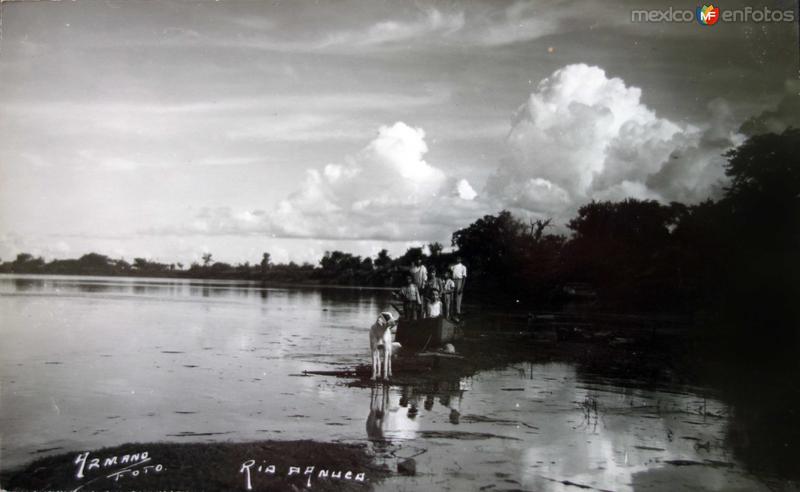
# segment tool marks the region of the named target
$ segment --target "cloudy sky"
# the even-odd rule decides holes
[[[410,245],[436,240],[448,244],[451,232],[486,214],[508,208],[523,217],[552,217],[560,224],[587,200],[632,197],[691,202],[714,196],[724,184],[721,154],[741,143],[747,134],[779,130],[800,120],[797,23],[632,23],[631,9],[669,8],[664,2],[478,1],[168,2],[78,0],[71,2],[3,2],[0,71],[0,256],[3,261],[22,251],[53,257],[76,257],[91,250],[129,260],[135,255],[163,261],[192,261],[208,250],[219,260],[257,262],[265,250],[277,260],[314,261],[329,248],[374,255],[383,246],[398,255]],[[795,2],[768,2],[771,9],[797,9]],[[696,4],[675,2],[672,7],[695,10]],[[742,7],[742,3],[724,2],[726,10]]]

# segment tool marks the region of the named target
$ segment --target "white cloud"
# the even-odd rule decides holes
[[[533,2],[526,1],[513,3],[500,14],[485,19],[482,27],[473,31],[473,42],[481,45],[496,46],[518,43],[540,38],[560,31],[564,14],[570,10],[555,8],[551,5],[537,5]],[[476,20],[478,25],[482,24],[480,20]]]
[[[135,159],[124,158],[109,154],[108,152],[102,152],[91,149],[79,149],[75,151],[81,167],[90,167],[101,168],[113,171],[131,171],[150,165]]]
[[[514,116],[508,139],[511,157],[503,161],[486,186],[487,195],[498,206],[506,206],[533,214],[568,217],[582,204],[593,199],[617,200],[627,197],[645,198],[666,201],[678,200],[692,202],[712,195],[724,178],[721,153],[741,142],[742,136],[733,131],[735,127],[725,102],[715,101],[710,105],[711,121],[703,126],[680,124],[661,117],[641,102],[641,89],[627,85],[620,78],[610,78],[598,67],[577,64],[564,67],[543,80]]]
[[[70,244],[64,240],[45,235],[27,236],[14,233],[7,233],[5,234],[0,234],[0,261],[5,262],[14,260],[17,254],[22,253],[29,253],[36,257],[41,256],[46,259],[57,258],[66,256],[74,251]]]
[[[424,94],[407,94],[392,92],[333,92],[310,95],[300,94],[262,95],[250,97],[223,97],[216,100],[198,100],[157,104],[149,100],[123,102],[94,99],[80,102],[71,102],[56,100],[15,101],[4,104],[3,111],[22,116],[40,115],[50,117],[63,113],[86,112],[96,115],[120,114],[125,115],[144,115],[163,116],[173,114],[183,114],[193,116],[232,112],[238,115],[242,113],[259,113],[270,110],[277,111],[295,110],[299,106],[325,111],[351,111],[385,109],[395,109],[399,107],[414,107],[445,103],[451,98],[449,92],[440,89]]]
[[[380,112],[394,112],[443,104],[450,100],[450,92],[437,87],[423,94],[407,94],[392,92],[345,92],[308,95],[290,94],[221,98],[215,101],[189,101],[159,104],[146,100],[124,102],[95,100],[78,102],[67,102],[58,100],[16,101],[0,106],[0,118],[6,117],[18,131],[28,133],[34,131],[80,136],[122,138],[136,137],[169,142],[178,138],[207,139],[221,136],[230,141],[282,142],[339,141],[362,139],[369,134],[360,116]]]
[[[440,169],[429,164],[424,158],[428,148],[423,130],[398,122],[393,125],[381,127],[377,136],[358,153],[346,159],[344,164],[329,164],[322,170],[309,170],[302,188],[281,202],[273,218],[278,229],[289,236],[411,239],[416,238],[424,239],[431,234],[440,237],[442,233],[436,230],[446,208],[458,215],[466,201],[457,197],[456,186]]]
[[[460,198],[466,200],[473,200],[477,195],[474,189],[466,179],[460,179],[457,184],[457,193]]]
[[[278,22],[250,16],[228,19],[241,29],[233,36],[221,36],[212,31],[199,37],[185,33],[161,38],[136,40],[141,44],[150,45],[157,41],[160,46],[210,46],[235,49],[248,49],[274,52],[311,53],[329,52],[346,53],[355,51],[368,52],[389,52],[402,49],[449,45],[493,48],[523,43],[560,33],[592,29],[599,26],[630,30],[629,10],[611,5],[594,5],[568,0],[555,4],[539,1],[521,0],[508,4],[496,2],[459,5],[458,9],[450,7],[441,8],[423,7],[412,17],[393,15],[388,17],[369,13],[369,8],[364,9],[363,27],[349,28],[318,29],[303,36],[287,36]]]
[[[629,197],[667,201],[695,202],[716,193],[724,179],[722,153],[743,141],[726,103],[720,100],[712,101],[709,121],[701,125],[680,124],[661,117],[641,102],[641,89],[626,85],[622,79],[608,77],[602,69],[585,65],[569,65],[543,80],[514,116],[507,141],[509,153],[486,182],[485,191],[479,195],[466,179],[449,175],[426,160],[428,145],[424,130],[399,122],[379,128],[377,135],[359,151],[339,161],[308,170],[299,188],[267,210],[240,211],[229,208],[206,209],[179,229],[152,231],[157,233],[258,236],[344,240],[421,241],[446,240],[453,231],[464,226],[482,214],[509,208],[521,214],[567,219],[588,200],[619,200]]]
[[[464,12],[444,13],[436,9],[428,9],[415,19],[408,21],[386,20],[375,23],[365,30],[347,31],[332,34],[317,47],[323,49],[339,46],[349,46],[362,47],[395,43],[431,36],[448,36],[462,29],[465,23]]]
[[[356,154],[346,157],[343,163],[330,163],[319,169],[309,169],[301,186],[269,211],[238,211],[225,207],[201,210],[192,220],[178,228],[160,229],[148,232],[159,234],[216,234],[265,235],[288,238],[346,239],[378,239],[396,241],[447,240],[455,225],[469,224],[482,206],[473,200],[477,195],[467,180],[451,178],[424,159],[428,149],[424,131],[401,122],[388,126],[382,126],[375,137]]]

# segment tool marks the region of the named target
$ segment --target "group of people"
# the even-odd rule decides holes
[[[433,318],[443,316],[448,319],[458,319],[461,314],[461,305],[467,274],[467,270],[459,256],[454,264],[440,277],[434,267],[429,272],[420,258],[410,267],[405,286],[399,291],[398,296],[402,300],[404,316],[410,319]]]

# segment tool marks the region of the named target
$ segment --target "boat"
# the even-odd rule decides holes
[[[451,342],[457,339],[460,335],[461,330],[458,323],[443,317],[427,318],[412,320],[400,319],[398,325],[395,340],[401,344],[404,349],[417,350],[422,350],[435,348]]]

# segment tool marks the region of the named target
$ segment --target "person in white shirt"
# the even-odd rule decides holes
[[[462,263],[462,257],[456,257],[456,264],[451,267],[451,272],[455,286],[454,293],[454,304],[456,317],[461,315],[461,305],[467,274],[467,269]]]
[[[427,314],[429,318],[436,318],[441,316],[442,305],[438,291],[434,291],[432,295],[432,300],[428,302],[427,309]]]

